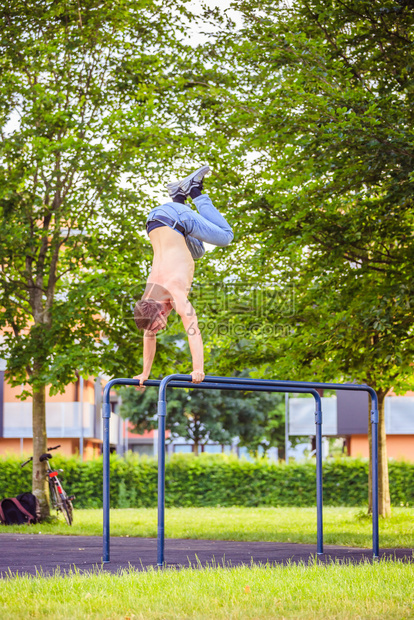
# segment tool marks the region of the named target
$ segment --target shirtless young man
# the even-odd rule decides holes
[[[194,260],[200,258],[206,253],[202,241],[222,247],[229,245],[233,238],[233,233],[228,223],[213,205],[209,197],[202,193],[203,181],[204,177],[210,170],[208,166],[203,166],[184,179],[167,185],[167,189],[172,201],[155,208],[149,214],[146,225],[154,254],[152,267],[142,299],[135,306],[134,317],[137,327],[144,330],[143,347],[143,372],[134,378],[140,380],[141,385],[149,377],[156,350],[156,333],[166,327],[169,314],[174,308],[180,316],[187,334],[193,365],[191,374],[193,383],[200,383],[204,378],[204,367],[203,344],[195,311],[187,297],[191,287],[194,274]],[[198,213],[189,207],[185,202],[189,195],[197,207]]]

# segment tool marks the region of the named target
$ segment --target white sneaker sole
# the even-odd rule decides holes
[[[167,184],[167,189],[169,194],[171,195],[171,192],[176,192],[176,190],[180,188],[184,193],[187,193],[191,186],[191,181],[202,181],[205,176],[210,172],[210,168],[208,165],[204,165],[183,179],[172,183]]]

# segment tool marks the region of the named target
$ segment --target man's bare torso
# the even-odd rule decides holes
[[[194,274],[194,261],[187,247],[184,236],[167,226],[163,226],[150,231],[149,236],[154,252],[152,268],[147,283],[152,285],[157,284],[164,288],[167,292],[164,294],[165,298],[157,300],[162,302],[170,301],[174,308],[174,297],[176,292],[183,294],[188,295],[191,287]],[[148,287],[148,295],[151,295],[150,287]],[[168,291],[169,299],[166,296]]]

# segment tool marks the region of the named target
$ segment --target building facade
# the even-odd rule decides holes
[[[368,393],[338,390],[335,397],[322,397],[322,408],[323,416],[322,433],[324,437],[330,437],[343,438],[345,443],[345,453],[352,457],[369,457],[368,433],[369,413]],[[385,419],[387,439],[387,452],[389,458],[400,459],[414,461],[414,393],[409,392],[403,396],[398,396],[391,394],[385,398]],[[307,436],[311,437],[315,435],[314,407],[314,398],[289,398],[289,436]]]
[[[102,453],[102,391],[106,380],[102,377],[84,379],[80,377],[76,383],[68,385],[63,393],[51,397],[46,389],[46,420],[48,445],[61,445],[60,452],[67,455],[78,454],[84,459],[93,459]],[[11,387],[5,379],[5,368],[0,369],[0,455],[15,454],[32,454],[32,399],[20,400],[19,396],[25,387]],[[123,430],[124,422],[117,413],[117,400],[114,394],[110,431],[111,449],[123,453]]]
[[[60,444],[62,453],[68,455],[78,454],[84,459],[94,459],[102,453],[102,391],[109,377],[100,376],[96,378],[80,379],[67,386],[64,393],[50,396],[46,390],[46,412],[47,434],[49,445]],[[368,457],[368,395],[362,392],[338,391],[334,397],[322,397],[323,420],[322,433],[325,438],[342,438],[344,442],[344,453],[353,457]],[[18,398],[24,387],[11,387],[5,379],[5,363],[0,360],[0,403],[0,455],[13,454],[27,455],[32,453],[32,402],[31,397],[23,401]],[[385,400],[385,411],[388,457],[414,461],[414,392],[402,396],[388,395]],[[121,455],[131,451],[141,455],[156,456],[158,447],[156,430],[139,435],[133,432],[133,428],[129,421],[122,419],[119,413],[120,401],[117,391],[112,391],[110,397],[111,403],[110,436],[111,450]],[[315,435],[314,400],[308,397],[300,398],[289,398],[288,415],[288,431],[290,436],[308,437],[309,441],[301,451],[297,448],[290,450],[290,456],[300,460],[305,453],[312,452],[312,439]],[[211,442],[199,447],[199,452],[212,453],[231,453],[248,458],[248,449],[238,447],[237,440],[231,445],[222,445]],[[167,439],[166,450],[168,454],[193,452],[193,445],[181,437],[171,440]],[[278,458],[277,449],[272,448],[268,456],[274,460]],[[329,453],[325,439],[324,457]]]

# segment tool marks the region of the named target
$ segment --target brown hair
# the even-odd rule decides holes
[[[134,319],[138,329],[142,330],[149,329],[151,325],[159,314],[163,308],[163,305],[159,302],[151,298],[145,298],[147,299],[142,299],[136,303],[134,310]]]

